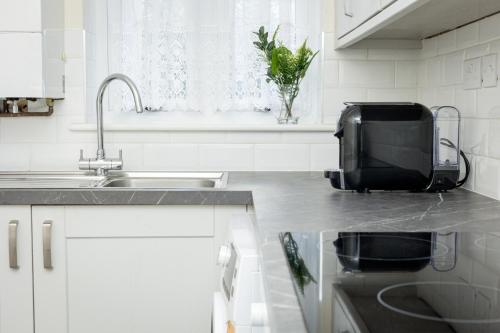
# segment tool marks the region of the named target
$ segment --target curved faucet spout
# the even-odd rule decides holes
[[[137,113],[142,113],[144,109],[143,108],[142,101],[138,89],[134,82],[127,76],[119,73],[115,73],[110,75],[104,79],[100,86],[98,90],[96,103],[97,119],[97,128],[98,142],[97,159],[104,159],[105,157],[103,138],[103,116],[102,103],[105,90],[112,81],[117,80],[123,81],[127,85],[131,91],[134,99],[135,107]]]
[[[95,159],[88,159],[83,157],[83,151],[80,152],[79,168],[82,170],[95,170],[98,175],[104,175],[109,170],[118,170],[122,169],[123,163],[121,149],[118,158],[106,159],[105,155],[103,139],[103,114],[102,105],[104,92],[110,83],[115,80],[123,81],[131,90],[134,100],[136,112],[141,114],[143,111],[143,106],[139,92],[133,81],[125,75],[117,73],[106,77],[100,86],[97,95],[96,103],[97,119],[97,134],[98,144],[97,155]]]

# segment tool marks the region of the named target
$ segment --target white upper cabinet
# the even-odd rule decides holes
[[[0,74],[2,78],[0,82],[0,98],[50,98],[59,99],[64,97],[64,0],[0,0],[0,45],[2,45],[2,52],[0,52]]]
[[[0,31],[25,32],[41,32],[42,28],[41,5],[42,5],[40,0],[5,0],[0,2]]]
[[[380,0],[381,9],[382,8],[384,8],[390,5],[396,1],[397,0]]]
[[[64,1],[60,0],[2,0],[0,3],[0,32],[41,32],[48,29],[64,29]]]
[[[500,11],[500,1],[496,0],[336,0],[335,14],[336,30],[336,48],[344,48],[364,40],[377,41],[383,40],[392,42],[387,45],[394,47],[398,41],[415,41],[416,48],[421,40],[456,28]]]
[[[396,1],[397,0],[336,0],[336,24],[337,38],[341,38],[379,13],[384,8]]]

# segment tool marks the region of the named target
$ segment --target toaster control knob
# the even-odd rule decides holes
[[[217,265],[224,267],[228,265],[231,255],[231,249],[229,245],[221,245],[220,249],[219,250],[217,261]]]

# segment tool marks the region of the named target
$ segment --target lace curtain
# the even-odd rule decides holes
[[[252,44],[255,38],[252,32],[262,25],[271,30],[280,25],[279,38],[294,49],[307,36],[313,47],[318,48],[319,32],[316,27],[320,17],[314,17],[314,7],[319,0],[108,0],[108,72],[120,72],[130,76],[137,84],[143,98],[144,105],[154,110],[175,111],[199,111],[206,113],[225,111],[246,111],[280,105],[272,84],[265,81],[265,68]],[[128,91],[118,85],[109,90],[111,111],[133,109],[133,103]],[[306,86],[301,94],[308,95]],[[307,100],[309,96],[303,96],[302,100]]]

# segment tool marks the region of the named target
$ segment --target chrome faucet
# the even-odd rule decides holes
[[[114,158],[106,159],[103,140],[103,118],[102,103],[104,92],[110,83],[115,80],[122,80],[130,89],[134,98],[135,108],[137,113],[143,113],[143,108],[141,98],[138,89],[132,80],[128,77],[122,74],[117,73],[106,77],[100,86],[97,95],[96,105],[97,117],[97,140],[98,144],[97,155],[95,159],[88,159],[83,157],[83,150],[80,150],[79,170],[95,170],[97,175],[102,175],[106,174],[108,170],[121,170],[123,166],[122,151],[120,148],[119,153],[119,158]]]

